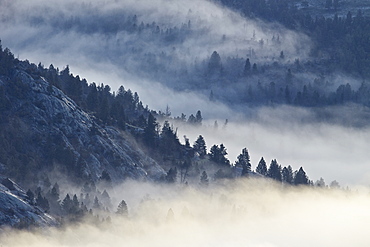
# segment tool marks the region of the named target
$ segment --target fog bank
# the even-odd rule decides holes
[[[38,232],[23,232],[7,231],[1,236],[0,244],[5,247],[32,246],[143,246],[245,246],[257,247],[266,246],[272,247],[307,246],[367,246],[370,240],[367,230],[369,226],[370,215],[368,211],[370,200],[368,191],[351,192],[327,189],[293,188],[283,188],[273,183],[262,181],[245,180],[236,182],[213,185],[208,188],[195,189],[191,187],[181,188],[165,188],[158,185],[141,185],[137,183],[129,183],[122,186],[120,195],[126,200],[129,207],[129,218],[121,218],[113,216],[111,223],[103,223],[96,226],[88,224],[82,224],[61,229],[49,229]],[[137,203],[146,193],[150,194],[142,201]]]

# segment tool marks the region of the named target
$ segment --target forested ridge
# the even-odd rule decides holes
[[[342,10],[344,4],[337,0],[329,0],[325,2],[326,15],[312,13],[309,9],[310,3],[306,1],[299,3],[295,1],[284,0],[280,1],[271,0],[253,1],[237,1],[219,0],[223,5],[228,6],[240,12],[247,17],[252,18],[259,18],[271,22],[278,22],[293,30],[302,31],[310,36],[316,42],[312,51],[314,57],[326,56],[327,69],[334,70],[338,69],[368,79],[370,75],[369,67],[370,63],[370,42],[369,38],[370,22],[369,15],[365,16],[362,9],[358,8],[355,12],[348,11],[345,15],[338,15],[339,10]],[[319,12],[317,8],[315,12]]]
[[[92,14],[88,16],[78,16],[74,13],[66,14],[56,13],[60,17],[31,15],[26,18],[31,27],[50,27],[58,33],[75,32],[88,36],[102,34],[106,39],[106,43],[102,45],[104,49],[96,51],[93,58],[105,60],[119,65],[123,69],[140,77],[161,82],[168,87],[180,91],[192,90],[202,93],[204,97],[231,105],[246,107],[265,105],[284,104],[309,107],[338,105],[348,103],[357,103],[369,106],[369,99],[370,16],[364,14],[363,9],[354,7],[343,14],[348,4],[340,1],[322,2],[321,7],[312,7],[309,2],[252,0],[244,1],[214,1],[222,6],[231,8],[248,20],[259,22],[261,20],[272,25],[271,33],[263,34],[258,29],[251,32],[247,24],[243,27],[235,26],[239,36],[235,37],[225,34],[214,34],[190,9],[188,19],[176,24],[151,21],[139,14],[128,13],[123,9],[112,10],[102,13],[91,5],[80,4],[80,8]],[[216,47],[205,56],[206,50],[199,49],[200,54],[187,54],[195,47],[188,47],[188,43],[214,43]],[[235,46],[235,52],[226,52],[224,46]],[[290,37],[288,31],[296,32],[296,36]]]
[[[80,155],[71,147],[65,146],[65,140],[59,136],[40,137],[35,134],[18,131],[24,127],[19,119],[32,116],[33,112],[26,112],[27,107],[12,106],[12,99],[26,99],[31,88],[25,83],[27,76],[36,81],[45,80],[48,84],[46,97],[56,97],[56,88],[66,94],[96,125],[89,126],[89,136],[100,140],[96,136],[106,137],[102,129],[112,128],[137,145],[160,165],[164,171],[160,176],[154,179],[156,183],[204,186],[226,179],[251,178],[266,178],[284,186],[308,186],[327,187],[322,178],[315,182],[310,180],[303,167],[293,170],[292,165],[278,164],[277,157],[268,162],[262,156],[257,164],[251,164],[247,143],[234,163],[229,161],[227,148],[223,143],[207,144],[202,134],[195,140],[190,140],[185,136],[181,142],[174,123],[202,126],[203,118],[201,108],[189,116],[172,116],[169,105],[165,111],[152,110],[140,100],[139,94],[123,86],[114,92],[108,84],[91,82],[71,73],[68,64],[62,69],[17,59],[8,48],[3,49],[0,42],[0,173],[18,180],[25,178],[29,186],[27,194],[29,202],[40,207],[65,221],[77,221],[85,215],[90,215],[92,221],[100,221],[99,216],[94,218],[94,210],[104,215],[104,220],[109,221],[108,210],[113,208],[117,214],[128,216],[127,203],[123,199],[117,207],[111,203],[109,193],[96,188],[108,188],[114,184],[114,170],[104,170],[94,177],[85,173],[89,149]],[[246,107],[255,107],[267,105],[289,105],[314,108],[329,106],[339,106],[349,103],[370,107],[370,25],[370,19],[360,10],[356,13],[348,12],[346,16],[338,16],[335,11],[339,4],[336,0],[329,6],[331,17],[315,16],[287,1],[228,1],[220,0],[220,4],[234,8],[248,18],[280,23],[289,29],[301,32],[312,38],[313,42],[308,59],[291,58],[289,52],[282,50],[284,38],[277,33],[267,40],[250,37],[251,47],[260,47],[240,56],[225,56],[215,49],[205,60],[182,63],[179,54],[154,51],[149,53],[134,45],[128,47],[118,39],[116,45],[131,51],[140,62],[131,66],[141,69],[137,73],[145,78],[155,78],[180,90],[191,88],[201,91],[209,102],[220,101],[230,105],[240,104]],[[184,42],[188,37],[199,35],[199,31],[190,20],[179,27],[168,27],[154,22],[146,23],[139,21],[140,17],[134,15],[122,16],[123,23],[108,18],[109,22],[92,22],[93,18],[88,21],[91,25],[81,25],[85,21],[73,16],[63,23],[63,18],[51,24],[63,30],[75,29],[85,33],[93,33],[99,31],[110,34],[121,32],[137,34],[139,38],[150,39],[155,43],[175,46]],[[58,183],[51,181],[45,172],[50,167],[62,167],[61,171],[74,178],[81,189],[80,195],[69,193],[62,200]],[[334,81],[332,74],[343,74],[361,81],[360,86]],[[115,167],[120,167],[113,151],[100,150]],[[123,180],[134,177],[137,164],[124,171]],[[44,25],[48,20],[32,19],[33,25]],[[272,52],[265,61],[260,52],[265,49]],[[48,111],[39,101],[34,105],[43,111]],[[25,146],[24,140],[35,145],[35,149]],[[52,121],[63,123],[62,114]],[[334,188],[340,185],[334,180],[329,186]],[[125,57],[118,57],[117,62],[123,61]],[[227,35],[218,38],[227,41]],[[225,94],[223,88],[231,88]],[[40,120],[40,125],[48,125]],[[108,54],[115,51],[107,49]],[[311,74],[308,78],[303,74]]]

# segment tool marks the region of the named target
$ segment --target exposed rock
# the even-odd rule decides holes
[[[87,178],[97,181],[103,171],[107,171],[114,182],[119,182],[126,178],[139,179],[155,179],[161,177],[165,172],[155,161],[146,155],[128,138],[119,130],[110,126],[101,126],[93,116],[80,109],[77,104],[56,87],[52,87],[44,78],[37,76],[32,76],[19,66],[10,78],[0,77],[0,85],[4,90],[6,99],[9,105],[6,110],[0,113],[3,119],[0,123],[0,137],[4,139],[0,144],[4,147],[3,152],[6,157],[1,160],[4,164],[7,174],[20,176],[19,170],[13,172],[14,167],[25,170],[23,175],[28,176],[32,170],[51,170],[55,166],[75,178]],[[20,161],[16,160],[17,165],[12,164],[14,155],[20,155],[25,158]]]
[[[14,182],[8,178],[4,178],[0,177],[1,182],[0,187],[0,228],[3,226],[9,226],[21,228],[33,226],[43,227],[50,226],[57,226],[58,224],[56,220],[52,217],[44,212],[38,207],[31,204],[24,191],[21,187]]]

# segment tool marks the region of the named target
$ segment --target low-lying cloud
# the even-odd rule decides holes
[[[164,187],[156,185],[134,183],[130,182],[122,186],[120,194],[126,201],[129,206],[129,218],[122,218],[113,215],[111,223],[106,222],[97,225],[89,224],[79,224],[61,229],[46,229],[34,232],[28,232],[6,231],[1,235],[0,244],[5,247],[30,246],[53,247],[66,246],[242,246],[261,247],[300,246],[304,247],[319,246],[367,246],[370,239],[367,232],[370,216],[368,209],[370,202],[368,191],[361,191],[355,192],[327,189],[299,188],[285,188],[268,181],[260,180],[242,180],[234,182],[215,184],[207,188],[179,187]],[[146,198],[140,202],[138,198]]]
[[[217,130],[213,126],[215,121],[211,120],[205,121],[202,128],[195,128],[188,125],[179,125],[178,132],[180,139],[185,134],[193,143],[200,134],[205,138],[208,150],[214,144],[223,143],[227,149],[229,160],[234,161],[244,147],[248,148],[251,157],[252,169],[256,167],[261,157],[269,164],[272,159],[277,159],[278,163],[284,166],[290,165],[295,169],[304,168],[311,180],[315,181],[323,177],[327,184],[336,179],[343,186],[360,184],[368,186],[370,174],[367,148],[370,136],[370,129],[366,127],[354,127],[345,123],[346,118],[350,124],[351,119],[363,119],[355,114],[359,110],[354,106],[348,106],[347,110],[334,108],[325,109],[333,114],[338,114],[337,118],[343,118],[341,123],[334,116],[332,120],[319,121],[313,110],[283,106],[274,108],[266,107],[253,111],[252,116],[241,120],[233,119],[224,126],[224,119],[216,119],[218,126]]]

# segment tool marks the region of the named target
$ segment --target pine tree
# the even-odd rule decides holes
[[[147,126],[144,129],[144,142],[150,147],[154,147],[156,142],[157,134],[156,127],[157,129],[158,124],[156,121],[156,120],[152,114],[150,113],[149,113]]]
[[[267,176],[278,181],[282,181],[281,168],[281,166],[277,163],[276,159],[275,159],[271,161],[270,166],[267,172]]]
[[[76,194],[73,195],[75,196],[73,196],[71,205],[70,212],[68,213],[75,215],[79,214],[80,210],[80,204],[79,202]]]
[[[214,51],[211,56],[209,61],[208,68],[208,73],[211,74],[217,74],[221,73],[222,69],[221,58],[219,54],[215,51]]]
[[[309,184],[309,180],[305,172],[301,166],[300,169],[296,173],[294,179],[294,184],[297,185],[307,185]]]
[[[125,201],[123,199],[119,204],[117,208],[117,209],[116,213],[122,216],[127,217],[128,215],[128,207]]]
[[[246,61],[244,68],[243,74],[245,75],[243,76],[247,76],[251,74],[251,64],[249,58],[247,58]]]
[[[323,188],[327,187],[326,186],[324,179],[321,177],[320,179],[315,182],[315,186]]]
[[[203,118],[202,117],[201,112],[199,109],[196,114],[195,119],[197,125],[201,125],[202,123]]]
[[[229,161],[225,156],[228,154],[226,149],[224,145],[222,144],[221,143],[219,148],[218,145],[214,145],[211,147],[209,157],[210,155],[210,160],[218,164],[223,165],[230,166],[230,162]]]
[[[65,214],[69,214],[71,211],[72,206],[73,208],[73,204],[69,194],[67,194],[63,200],[61,204],[61,207],[64,213]]]
[[[170,168],[168,172],[167,171],[166,179],[165,177],[166,182],[171,183],[175,183],[177,178],[177,169],[175,166],[174,168]]]
[[[51,190],[46,194],[46,196],[48,199],[50,206],[50,211],[55,214],[59,214],[61,212],[60,201],[60,191],[58,183],[55,183]]]
[[[105,190],[104,190],[100,197],[102,202],[106,207],[111,208],[112,206],[111,199],[107,191]]]
[[[284,167],[282,170],[282,181],[289,184],[293,184],[293,171],[291,166],[289,165],[288,167]]]
[[[237,158],[237,160],[234,165],[242,168],[242,176],[247,176],[251,171],[250,157],[247,149],[243,147],[242,152]]]
[[[36,199],[36,205],[40,207],[46,211],[44,212],[48,212],[50,208],[49,203],[47,199],[41,195],[41,192],[38,192],[38,195]]]
[[[207,171],[203,171],[200,178],[200,184],[204,186],[208,186],[209,182],[208,176],[206,172]]]
[[[110,176],[108,172],[105,169],[102,173],[102,174],[99,179],[100,179],[100,180],[103,184],[105,186],[111,186],[112,181]]]
[[[206,144],[204,139],[202,135],[199,135],[199,136],[195,142],[193,146],[194,151],[199,154],[199,157],[203,159],[205,156],[207,152],[206,148]]]
[[[263,157],[262,157],[259,162],[256,168],[256,172],[264,176],[267,176],[268,172],[267,174],[267,168],[266,163]]]
[[[93,204],[93,208],[96,209],[101,209],[101,205],[97,196],[95,196]]]
[[[196,117],[192,114],[191,114],[188,119],[187,122],[190,124],[196,124]]]
[[[33,192],[29,189],[28,190],[26,193],[27,196],[29,200],[31,205],[35,204],[34,203],[34,201],[35,197]]]

